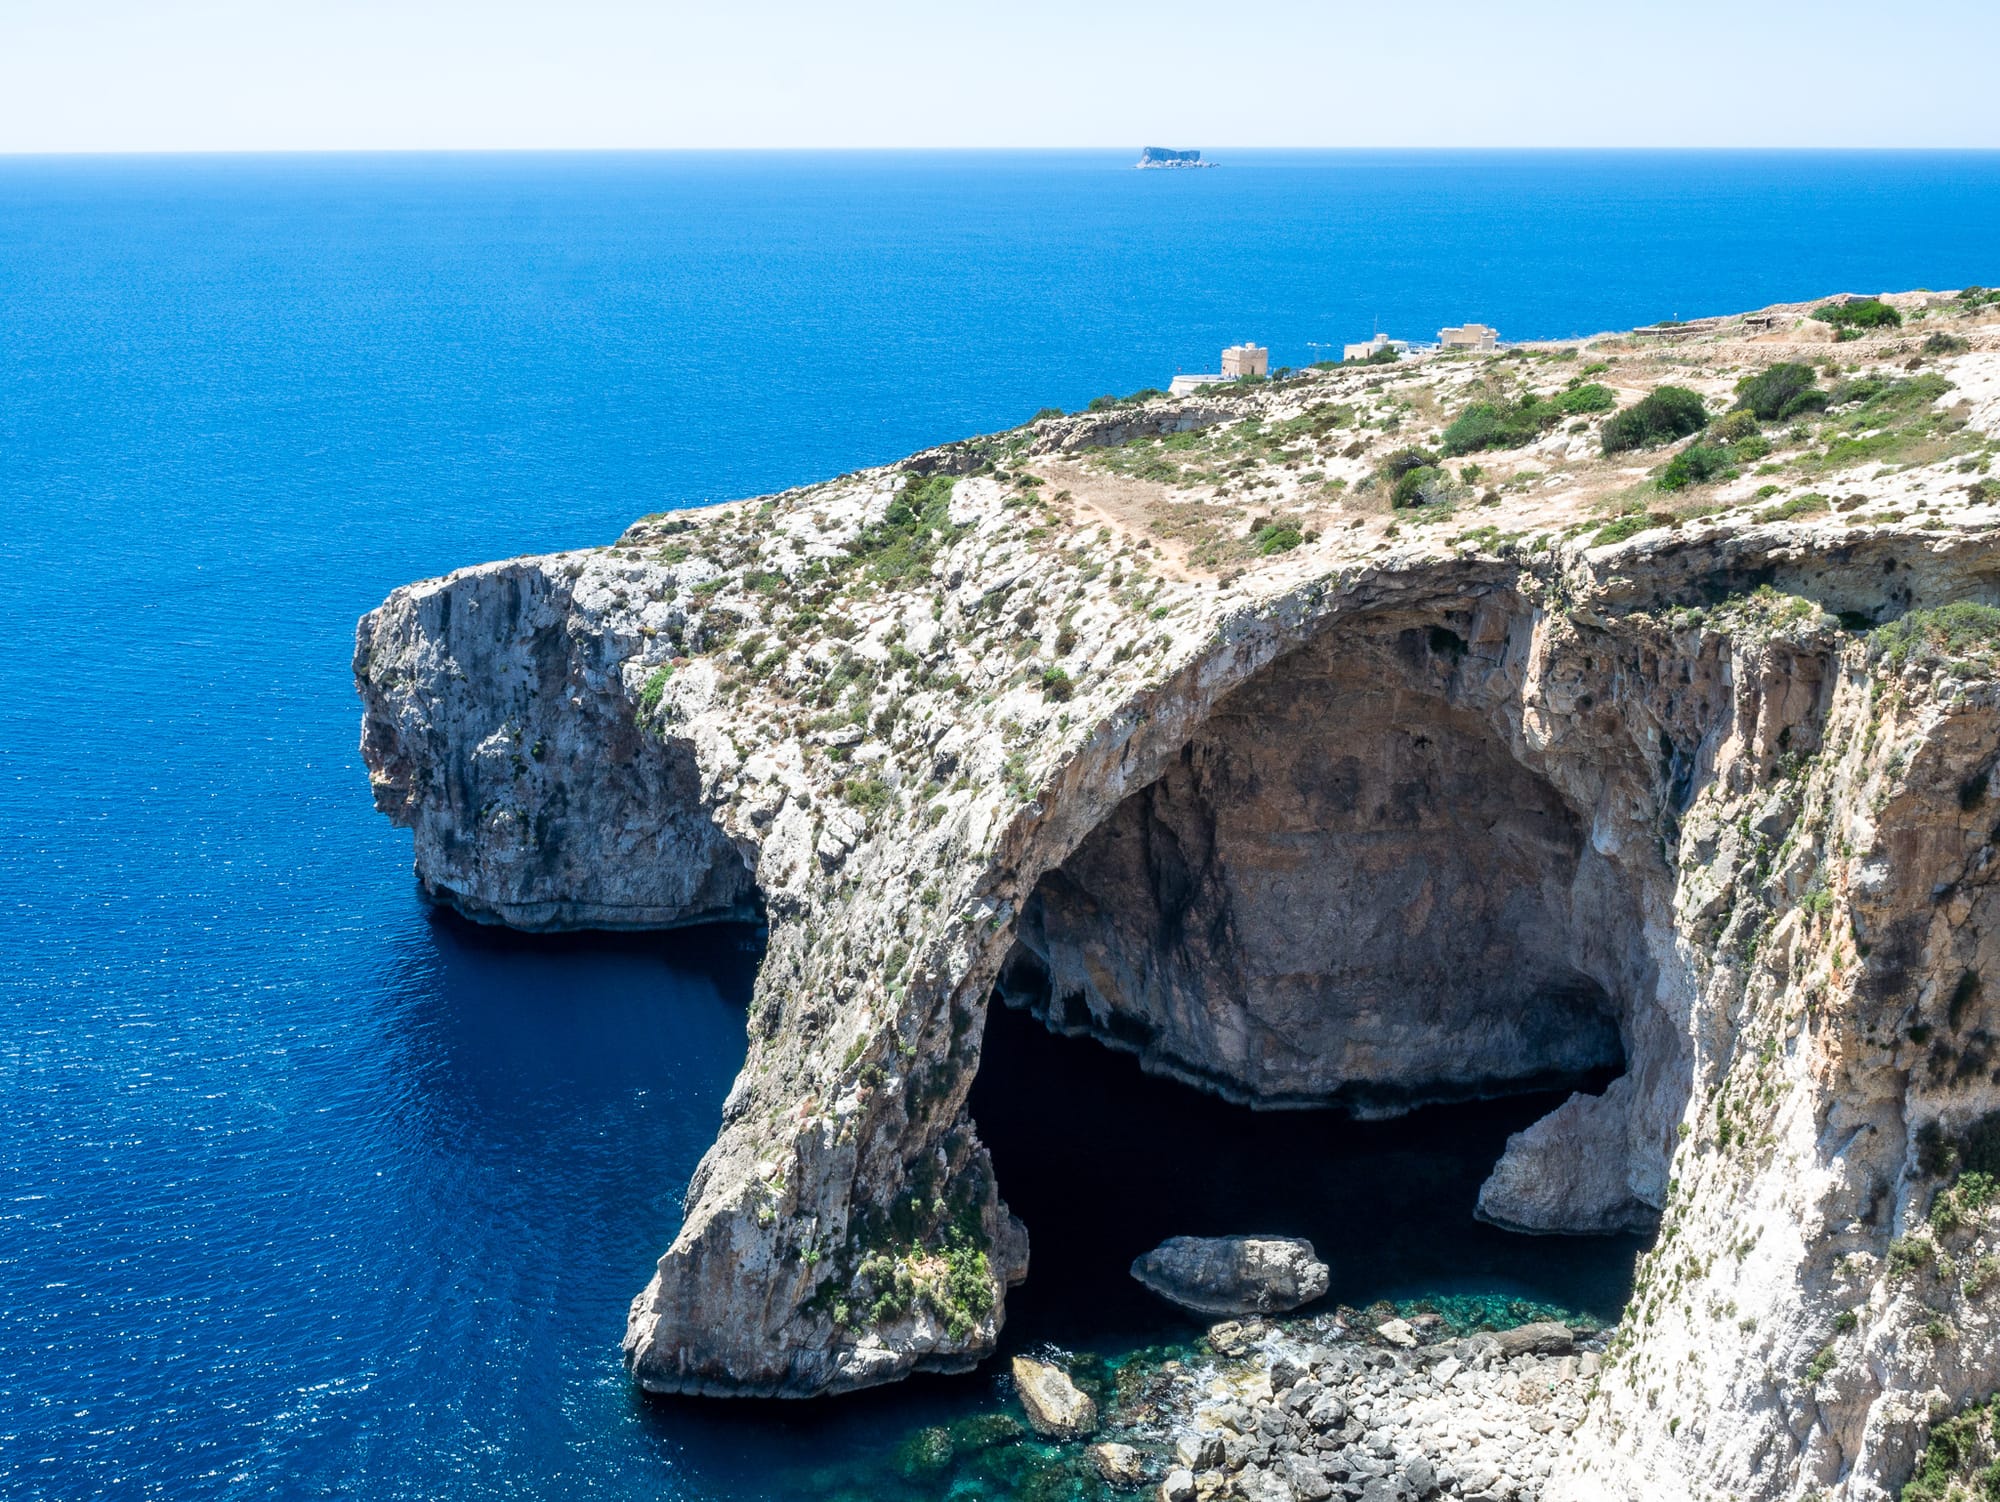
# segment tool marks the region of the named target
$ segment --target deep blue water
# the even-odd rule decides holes
[[[1212,364],[1220,344],[1255,337],[1283,364],[1311,358],[1309,345],[1479,318],[1510,336],[1558,335],[1848,290],[2000,281],[2000,155],[1238,154],[1214,173],[1132,174],[1121,154],[0,160],[0,1421],[0,1492],[41,1498],[253,1496],[733,1498],[796,1493],[794,1465],[859,1448],[916,1414],[970,1401],[980,1377],[811,1411],[636,1402],[616,1362],[624,1308],[677,1223],[681,1192],[741,1056],[746,938],[514,940],[428,915],[412,889],[407,843],[369,809],[348,668],[353,618],[397,583],[496,555],[604,541],[640,511],[781,487]],[[1417,1271],[1602,1304],[1615,1257],[1499,1254]],[[1043,1270],[1019,1317],[1043,1338],[1106,1339]],[[1348,1292],[1399,1291],[1380,1267]]]

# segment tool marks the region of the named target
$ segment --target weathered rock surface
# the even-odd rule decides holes
[[[1389,514],[1382,466],[1477,397],[1567,389],[1574,350],[1319,374],[1120,414],[1054,420],[761,501],[641,521],[612,548],[490,565],[396,591],[358,630],[364,752],[380,807],[411,830],[425,888],[471,916],[532,927],[663,925],[762,912],[770,926],[740,1074],[674,1240],[630,1311],[626,1360],[649,1390],[807,1395],[974,1365],[991,1352],[1029,1248],[964,1107],[992,994],[1249,1105],[1338,1103],[1362,1110],[1617,1074],[1511,1142],[1481,1205],[1499,1223],[1549,1232],[1661,1224],[1581,1427],[1550,1455],[1546,1496],[1885,1499],[1902,1483],[1932,1422],[2000,1385],[2000,1233],[1954,1177],[1984,1164],[2000,1099],[2000,902],[1992,776],[2000,739],[2000,672],[1989,616],[1949,613],[2000,601],[2000,486],[1987,476],[2000,426],[2000,359],[1993,311],[1911,293],[1899,305],[1971,343],[1947,354],[1894,331],[1835,346],[1799,309],[1589,349],[1622,405],[1669,379],[1727,406],[1740,376],[1777,358],[1842,362],[1825,411],[1752,435],[1770,452],[1682,501],[1644,488],[1666,449],[1601,459],[1587,430],[1480,457],[1491,505],[1439,468],[1424,506]],[[1602,520],[1638,493],[1657,511]]]
[[[1311,1243],[1301,1238],[1235,1236],[1210,1238],[1174,1237],[1133,1261],[1131,1275],[1162,1298],[1193,1311],[1208,1314],[1278,1313],[1295,1309],[1324,1295],[1329,1287],[1329,1268],[1317,1258]]]
[[[1116,1442],[1104,1442],[1091,1447],[1090,1454],[1098,1473],[1106,1482],[1119,1489],[1125,1490],[1136,1489],[1144,1480],[1143,1462],[1139,1451],[1133,1446]]]
[[[1476,1212],[1482,1220],[1523,1232],[1611,1233],[1652,1230],[1658,1222],[1657,1209],[1635,1195],[1626,1174],[1631,1125],[1627,1106],[1632,1086],[1629,1076],[1618,1078],[1602,1096],[1574,1094],[1563,1106],[1510,1138],[1505,1153],[1480,1191]]]
[[[1075,1439],[1089,1435],[1097,1428],[1098,1416],[1095,1401],[1076,1387],[1067,1372],[1052,1364],[1018,1356],[1010,1363],[1013,1378],[1031,1427],[1046,1438]]]

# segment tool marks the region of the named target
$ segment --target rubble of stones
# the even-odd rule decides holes
[[[1223,1360],[1214,1367],[1167,1363],[1170,1454],[1155,1461],[1167,1470],[1156,1491],[1162,1502],[1420,1502],[1435,1497],[1481,1502],[1535,1502],[1563,1444],[1583,1418],[1585,1402],[1602,1365],[1601,1342],[1550,1321],[1452,1339],[1436,1314],[1351,1326],[1338,1315],[1276,1327],[1259,1322],[1223,1322],[1209,1331],[1209,1344]]]

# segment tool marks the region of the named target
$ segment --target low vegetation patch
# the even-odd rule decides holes
[[[1829,512],[1831,503],[1829,497],[1815,492],[1805,492],[1760,511],[1756,515],[1755,520],[1760,523],[1770,523],[1790,520],[1799,516]]]
[[[638,698],[638,705],[643,715],[649,717],[656,712],[663,698],[666,687],[673,673],[672,665],[663,665],[655,670],[645,681]]]
[[[1974,1404],[1933,1426],[1913,1476],[1900,1493],[1901,1502],[1970,1502],[2000,1498],[2000,1394],[1984,1403]]]
[[[1444,456],[1456,456],[1480,451],[1516,448],[1530,444],[1567,417],[1609,411],[1616,406],[1616,396],[1606,385],[1579,382],[1550,398],[1525,393],[1513,402],[1480,401],[1469,405],[1446,429],[1439,444]]]
[[[1803,363],[1788,362],[1774,365],[1737,383],[1737,411],[1746,411],[1763,421],[1786,421],[1805,413],[1823,410],[1828,405],[1828,394],[1817,386],[1815,369]]]
[[[1822,473],[1866,463],[1922,464],[1936,462],[1978,446],[1978,437],[1966,431],[1962,416],[1936,408],[1937,401],[1953,388],[1942,375],[1928,372],[1903,378],[1872,374],[1843,381],[1829,393],[1829,420],[1824,452],[1811,465]]]
[[[1871,646],[1877,659],[1899,669],[1909,664],[1928,665],[1973,661],[1990,662],[2000,647],[2000,609],[1971,602],[1957,602],[1940,607],[1911,611],[1896,620],[1877,627],[1871,634]]]
[[[1637,511],[1616,517],[1597,528],[1592,537],[1592,545],[1601,545],[1623,541],[1642,532],[1672,525],[1672,518],[1664,513]]]
[[[1606,455],[1642,448],[1654,447],[1696,434],[1708,425],[1709,417],[1701,397],[1693,390],[1664,384],[1630,407],[1613,415],[1603,424],[1602,447]]]
[[[1834,326],[1839,340],[1858,338],[1872,330],[1900,327],[1903,319],[1896,309],[1874,297],[1848,299],[1843,302],[1822,304],[1810,314],[1813,319]]]
[[[849,548],[878,582],[893,583],[926,574],[936,553],[958,534],[949,521],[949,507],[956,479],[946,474],[909,478],[891,502],[882,522],[866,529]]]
[[[1727,447],[1697,441],[1673,456],[1656,482],[1660,491],[1673,492],[1694,485],[1732,476],[1736,473],[1731,452]]]

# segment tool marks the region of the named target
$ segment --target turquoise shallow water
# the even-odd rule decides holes
[[[625,1305],[669,1236],[741,1051],[749,935],[516,940],[428,915],[412,890],[408,841],[369,809],[347,667],[354,617],[397,583],[491,556],[605,540],[641,511],[781,487],[1211,364],[1220,345],[1252,336],[1294,362],[1320,343],[1479,318],[1512,335],[1558,335],[1840,290],[2000,281],[2000,158],[1992,155],[1242,154],[1214,173],[1132,174],[1124,152],[987,156],[791,155],[0,161],[0,1018],[0,1493],[39,1498],[264,1496],[731,1498],[798,1495],[812,1466],[866,1455],[917,1420],[984,1405],[984,1375],[809,1409],[636,1402],[615,1359]],[[1341,1138],[1357,1169],[1403,1152],[1435,1188],[1343,1255],[1353,1297],[1509,1287],[1616,1305],[1620,1248],[1527,1256],[1482,1236],[1425,1236],[1518,1104],[1399,1139]],[[1022,1291],[1016,1337],[1111,1347],[1163,1333],[1152,1311],[1114,1298],[1116,1241],[1039,1177],[1038,1281]],[[1141,1143],[1091,1193],[1141,1189],[1160,1168]],[[1034,1176],[1039,1146],[992,1111],[996,1143]],[[1144,1103],[1091,1064],[1096,1097],[1135,1121]]]

